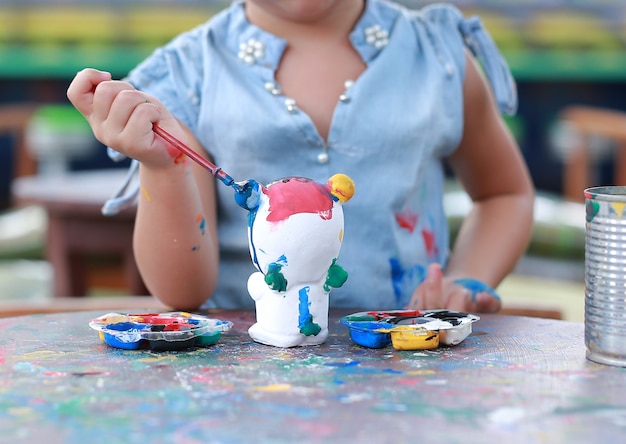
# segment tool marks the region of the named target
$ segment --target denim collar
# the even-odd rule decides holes
[[[285,40],[274,35],[250,23],[245,14],[245,7],[242,0],[234,4],[227,30],[225,44],[230,52],[241,59],[242,63],[247,63],[254,70],[275,72],[287,44]],[[367,0],[362,14],[349,36],[351,43],[366,64],[371,63],[384,49],[392,33],[393,27],[400,12],[398,8],[392,7],[386,3],[378,0]]]

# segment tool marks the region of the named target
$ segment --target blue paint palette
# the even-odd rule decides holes
[[[382,348],[387,346],[391,343],[396,349],[402,350],[436,348],[440,345],[450,346],[460,344],[472,331],[472,324],[480,319],[478,316],[466,313],[447,310],[393,310],[389,311],[372,311],[355,313],[341,318],[340,322],[349,328],[351,340],[358,345],[370,348]]]
[[[89,323],[90,327],[98,332],[100,339],[109,346],[122,349],[133,350],[148,348],[157,351],[183,350],[193,347],[205,347],[217,343],[221,336],[222,332],[230,330],[233,324],[229,321],[224,321],[184,312],[170,312],[168,313],[154,313],[132,314],[109,313],[94,319]]]

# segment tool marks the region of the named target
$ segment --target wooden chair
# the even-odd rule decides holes
[[[53,294],[57,297],[72,296],[87,296],[89,292],[89,258],[111,256],[122,259],[120,266],[127,294],[138,296],[149,294],[137,269],[132,248],[132,236],[134,224],[135,210],[129,209],[114,216],[103,216],[100,211],[105,201],[123,180],[126,174],[125,170],[114,169],[110,170],[76,172],[53,177],[39,176],[22,177],[13,181],[12,192],[17,205],[41,205],[46,209],[48,216],[46,255],[54,270],[54,289]]]
[[[14,152],[13,177],[19,177],[32,175],[37,172],[37,166],[36,161],[27,148],[25,134],[27,126],[31,118],[39,106],[35,104],[23,103],[17,103],[15,104],[6,104],[0,106],[0,133],[8,134],[13,137],[15,147]]]
[[[584,202],[583,192],[585,188],[595,185],[605,185],[592,183],[589,138],[594,136],[613,140],[617,146],[614,165],[614,177],[613,182],[617,184],[626,185],[626,112],[585,106],[572,106],[564,109],[559,116],[560,120],[569,124],[576,133],[580,142],[577,146],[569,147],[569,153],[566,160],[563,178],[563,195],[565,199],[578,202]]]

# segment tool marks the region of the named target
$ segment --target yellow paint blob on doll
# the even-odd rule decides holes
[[[353,197],[355,190],[355,186],[353,180],[348,176],[344,174],[336,174],[331,176],[327,183],[328,186],[332,195],[342,204],[348,201]]]

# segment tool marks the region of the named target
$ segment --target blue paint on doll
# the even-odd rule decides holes
[[[237,187],[234,197],[237,204],[241,207],[252,212],[257,210],[260,202],[260,184],[254,180],[248,180]]]
[[[299,290],[299,311],[298,326],[302,334],[306,336],[316,335],[320,333],[321,329],[320,325],[314,322],[309,310],[309,295],[310,287],[306,286]]]

